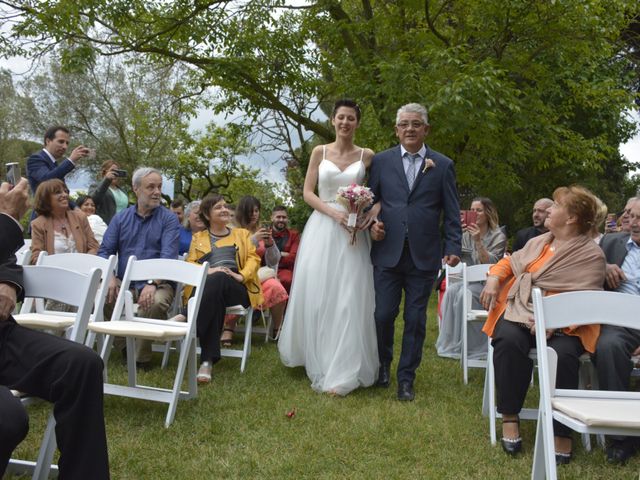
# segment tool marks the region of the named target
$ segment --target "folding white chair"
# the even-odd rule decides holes
[[[458,283],[462,281],[462,268],[464,264],[463,262],[459,262],[454,268],[450,266],[445,264],[443,268],[445,272],[445,292],[441,300],[444,301],[444,297],[447,293],[446,292],[446,288],[455,283]],[[440,310],[438,316],[438,328],[441,329],[442,318]],[[443,303],[439,303],[439,310]]]
[[[112,255],[107,259],[95,255],[80,253],[68,253],[49,255],[43,250],[38,257],[37,266],[51,266],[63,268],[87,275],[92,269],[99,269],[101,276],[101,281],[95,298],[93,312],[89,321],[103,321],[103,310],[109,283],[114,273],[116,262],[116,257]],[[20,314],[13,316],[18,323],[25,326],[39,328],[46,323],[50,324],[49,330],[61,332],[73,325],[75,313],[45,310],[44,299],[39,299],[25,299]],[[92,347],[95,340],[95,334],[88,334],[86,341],[87,346]],[[32,311],[35,304],[35,312]]]
[[[168,259],[159,259],[137,260],[135,256],[130,256],[110,322],[91,322],[88,327],[90,331],[107,335],[101,354],[106,366],[110,353],[114,336],[126,337],[127,349],[128,386],[105,383],[105,394],[156,401],[169,404],[164,427],[169,427],[174,419],[178,400],[194,398],[197,394],[196,371],[196,321],[208,268],[208,263],[198,265],[178,260]],[[150,279],[161,279],[195,286],[195,293],[188,303],[187,321],[157,320],[134,316],[132,298],[129,290],[131,282]],[[137,383],[135,351],[135,338],[159,342],[178,341],[180,356],[172,389],[140,385]],[[181,391],[181,386],[187,369],[188,391]],[[107,378],[105,367],[105,382]]]
[[[253,331],[253,315],[254,309],[250,306],[245,308],[241,305],[237,305],[226,308],[226,314],[232,314],[241,317],[238,321],[244,320],[244,334],[243,349],[235,349],[225,348],[221,349],[221,357],[241,358],[241,364],[240,369],[242,373],[245,370],[247,361],[251,352],[251,338]]]
[[[31,250],[30,248],[31,244],[31,240],[25,240],[24,245],[15,253],[16,257],[16,264],[24,266],[30,264],[31,254]]]
[[[101,273],[99,269],[91,269],[87,275],[65,269],[48,266],[25,266],[23,272],[23,285],[26,296],[38,298],[48,298],[77,307],[77,312],[72,314],[72,326],[69,339],[79,343],[84,343],[87,327],[100,281]],[[47,479],[51,470],[57,471],[57,466],[51,464],[56,447],[55,432],[55,418],[50,414],[36,462],[11,459],[7,470],[17,474],[31,473],[33,479]],[[49,330],[52,328],[51,322],[44,320],[40,322],[34,320],[29,323],[30,328]],[[22,400],[26,405],[34,400],[30,397],[26,397]]]
[[[534,316],[536,324],[536,342],[538,354],[540,399],[532,473],[532,479],[545,479],[553,480],[557,478],[554,443],[553,420],[559,421],[574,430],[584,434],[601,434],[631,436],[640,436],[640,392],[619,392],[595,390],[572,390],[555,388],[557,365],[557,353],[547,345],[546,330],[562,328],[571,325],[606,324],[629,328],[637,328],[638,313],[640,309],[640,297],[616,292],[592,291],[571,292],[545,297],[536,287],[533,291]]]
[[[486,368],[487,363],[487,359],[468,359],[468,323],[473,322],[486,321],[488,313],[486,310],[476,310],[472,309],[472,297],[471,292],[467,289],[470,283],[485,281],[487,273],[492,264],[483,264],[471,266],[462,263],[462,280],[463,284],[462,288],[463,296],[463,314],[461,319],[462,327],[461,361],[463,372],[463,380],[465,385],[468,384],[468,369],[471,367],[482,368]]]

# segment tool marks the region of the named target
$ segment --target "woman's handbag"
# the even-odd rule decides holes
[[[196,261],[201,264],[208,261],[210,267],[225,267],[237,273],[239,271],[236,259],[236,253],[237,249],[235,245],[229,245],[231,246],[215,247],[208,253],[207,253]]]

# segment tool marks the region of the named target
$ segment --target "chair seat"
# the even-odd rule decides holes
[[[236,306],[231,306],[226,308],[226,314],[237,315],[245,315],[247,311],[247,308],[246,308],[241,305],[234,305]]]
[[[129,336],[146,339],[161,341],[177,340],[185,337],[187,333],[187,326],[162,325],[156,324],[149,324],[133,321],[115,321],[111,322],[90,322],[87,328],[93,332],[118,336]]]
[[[601,399],[595,398],[555,397],[550,400],[553,408],[589,426],[602,426],[626,428],[640,428],[640,415],[640,402],[636,399],[613,399],[607,398]]]
[[[485,310],[469,310],[467,314],[467,320],[486,320],[488,316],[488,312]]]
[[[75,320],[75,314],[72,316],[68,316],[53,314],[31,313],[14,315],[14,318],[19,325],[31,328],[45,329],[64,330],[72,326]]]

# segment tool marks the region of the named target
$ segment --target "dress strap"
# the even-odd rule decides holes
[[[361,149],[360,161],[364,160],[363,159],[364,148]]]
[[[327,159],[326,158],[326,145],[323,145],[323,160]]]

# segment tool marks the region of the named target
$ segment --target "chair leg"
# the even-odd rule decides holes
[[[111,335],[106,335],[103,340],[102,348],[100,352],[100,355],[103,360],[104,365],[104,369],[103,374],[105,384],[108,382],[108,363],[113,344],[115,337]]]
[[[467,329],[468,325],[467,320],[463,315],[462,322],[462,338],[461,357],[463,373],[463,381],[466,386],[468,383],[468,344]]]
[[[161,365],[161,369],[166,369],[166,368],[168,364],[170,353],[173,341],[169,341],[167,342],[166,342],[162,360]]]
[[[493,362],[493,348],[489,340],[487,363],[487,371],[488,395],[490,430],[490,436],[491,444],[494,445],[497,443],[496,422],[497,414],[496,416],[495,381],[495,372]]]
[[[126,337],[127,362],[128,378],[128,385],[131,387],[135,387],[137,383],[136,360],[137,362],[136,353],[136,339],[132,337]]]
[[[539,411],[536,432],[533,460],[531,480],[544,480],[546,475],[545,470],[545,464],[544,445],[542,427],[541,413]]]
[[[41,480],[48,480],[54,453],[56,449],[55,427],[56,423],[53,414],[50,414],[39,452],[32,479]]]
[[[197,340],[194,338],[184,347],[189,349],[189,359],[187,368],[188,368],[187,375],[188,373],[188,384],[189,398],[195,398],[197,395]]]
[[[251,346],[252,327],[253,317],[253,308],[249,307],[246,314],[245,319],[245,336],[242,356],[241,363],[241,372],[244,372],[248,358],[250,354]]]
[[[168,428],[172,423],[175,417],[177,406],[180,396],[181,387],[189,358],[191,348],[182,348],[180,355],[176,373],[170,402],[169,403],[168,409],[165,421],[165,427]],[[191,343],[192,339],[186,338],[185,341]]]

